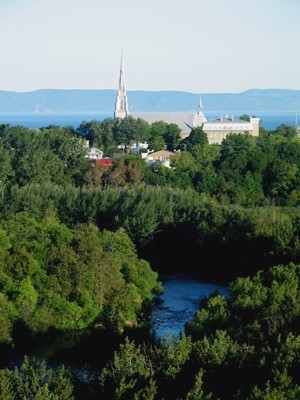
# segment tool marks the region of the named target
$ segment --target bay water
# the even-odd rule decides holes
[[[32,129],[37,129],[51,125],[66,126],[72,126],[76,128],[84,121],[88,122],[94,120],[102,121],[106,118],[113,118],[113,113],[100,113],[93,112],[89,113],[29,113],[25,114],[18,113],[4,114],[0,114],[0,124],[8,124],[12,126],[20,125]],[[284,124],[290,126],[300,125],[300,112],[299,115],[292,112],[279,113],[263,112],[254,114],[261,119],[260,126],[268,130],[275,130],[280,124]],[[210,120],[220,117],[220,113],[211,111],[204,114],[209,121]],[[244,112],[240,112],[234,116],[238,117],[243,114],[250,114],[246,111]]]

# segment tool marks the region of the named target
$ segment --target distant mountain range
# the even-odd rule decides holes
[[[65,90],[43,89],[31,92],[16,92],[0,91],[0,114],[7,113],[83,113],[87,112],[113,113],[117,90]],[[285,112],[300,112],[300,90],[264,89],[251,89],[241,93],[202,93],[203,111],[225,112],[229,113],[246,112],[251,113],[260,112],[272,112],[276,113]],[[129,110],[133,112],[196,112],[199,105],[199,94],[180,91],[128,91]]]

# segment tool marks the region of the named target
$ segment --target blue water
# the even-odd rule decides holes
[[[46,113],[35,114],[31,113],[32,114],[0,114],[0,124],[9,124],[13,126],[19,125],[27,127],[31,129],[38,129],[45,126],[54,125],[65,126],[70,125],[76,128],[79,126],[82,121],[86,121],[97,120],[101,121],[106,118],[113,118],[113,114],[93,113],[77,113],[79,114],[62,113],[58,114]],[[269,130],[274,130],[281,124],[285,124],[291,126],[300,125],[300,112],[298,117],[295,113],[288,112],[284,113],[268,113],[255,113],[255,116],[261,118],[260,126]],[[214,119],[220,116],[220,113],[210,112],[205,113],[208,120]],[[244,113],[238,113],[237,117]]]
[[[152,313],[152,332],[157,339],[161,339],[170,334],[174,336],[178,336],[180,332],[184,330],[185,323],[198,311],[200,301],[207,297],[215,291],[219,291],[221,294],[226,295],[227,291],[226,287],[216,284],[203,282],[193,275],[173,273],[171,273],[160,276],[164,289],[164,293],[159,297],[159,301]]]
[[[0,124],[9,124],[13,126],[21,125],[31,129],[37,129],[51,125],[66,126],[72,126],[76,128],[84,121],[89,122],[93,120],[97,120],[101,121],[107,118],[113,118],[113,114],[93,113],[80,113],[76,114],[62,113],[58,114],[46,113],[32,114],[34,113],[27,114],[23,114],[0,114]]]

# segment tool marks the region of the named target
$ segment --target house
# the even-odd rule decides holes
[[[159,150],[161,151],[151,152],[153,153],[148,153],[145,158],[148,165],[152,166],[157,164],[161,164],[169,168],[170,168],[170,164],[171,160],[175,155],[175,153],[165,150]]]
[[[96,162],[94,161],[100,160],[104,157],[103,156],[104,153],[100,150],[94,147],[93,147],[88,150],[88,157],[91,162]]]

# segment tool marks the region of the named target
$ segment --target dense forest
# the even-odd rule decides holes
[[[178,339],[170,337],[157,344],[140,344],[127,339],[104,369],[83,383],[75,373],[62,366],[56,370],[50,370],[44,362],[25,358],[22,366],[0,370],[0,399],[161,399],[296,399],[300,398],[299,377],[296,372],[299,367],[300,292],[299,287],[300,225],[300,143],[296,128],[281,125],[274,131],[261,130],[259,138],[241,134],[230,135],[219,145],[209,145],[202,128],[195,128],[187,139],[180,140],[180,130],[176,125],[159,122],[149,125],[143,120],[128,119],[84,122],[77,128],[50,126],[34,131],[21,126],[0,125],[0,342],[12,347],[16,333],[23,332],[33,336],[51,331],[69,331],[91,327],[122,332],[127,327],[135,328],[146,323],[156,294],[162,291],[158,274],[163,270],[193,271],[202,278],[229,283],[229,295],[225,298],[217,293],[206,300]],[[153,168],[146,164],[139,154],[132,154],[131,144],[146,141],[154,151],[165,148],[176,152],[170,169],[158,164]],[[112,156],[121,144],[126,153],[111,167],[89,165],[86,142],[103,150],[105,155]]]

